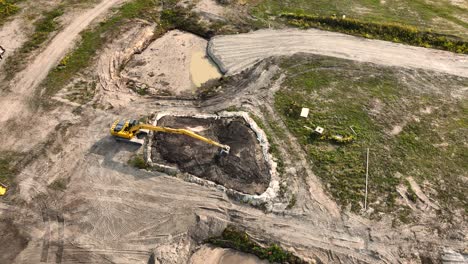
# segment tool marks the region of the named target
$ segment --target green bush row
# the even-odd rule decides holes
[[[303,14],[287,13],[281,13],[279,16],[287,21],[291,25],[302,28],[316,28],[340,32],[353,35],[369,38],[378,39],[428,48],[434,48],[464,54],[468,54],[468,43],[456,37],[434,33],[429,31],[421,31],[414,27],[393,23],[387,23],[367,22],[355,19],[332,17],[316,16]]]
[[[248,235],[248,234],[235,228],[234,226],[230,225],[225,229],[220,237],[212,238],[205,241],[216,246],[227,248],[232,248],[239,251],[256,255],[261,259],[266,259],[272,263],[281,263],[300,264],[307,263],[291,253],[282,249],[279,245],[273,244],[267,247],[263,247],[253,241]]]

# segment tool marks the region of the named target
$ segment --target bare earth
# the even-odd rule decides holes
[[[268,57],[290,55],[301,52],[306,53],[323,55],[363,62],[369,62],[381,65],[399,67],[424,69],[461,76],[468,77],[468,56],[449,52],[410,46],[377,40],[370,40],[343,34],[312,29],[305,30],[291,29],[283,30],[261,30],[245,34],[222,36],[216,36],[210,41],[209,52],[215,60],[219,62],[223,71],[229,74],[236,74],[262,60]]]
[[[256,256],[235,251],[230,249],[214,248],[203,246],[194,253],[190,259],[189,264],[241,264],[268,264],[268,261],[263,261],[257,258]]]
[[[220,76],[215,66],[211,66],[209,60],[205,56],[207,41],[195,35],[177,30],[174,30],[167,33],[163,36],[152,43],[140,54],[135,55],[126,67],[122,74],[126,78],[140,82],[148,86],[150,93],[156,94],[165,92],[172,95],[191,94],[195,91],[196,86],[200,86],[204,82],[212,78],[219,78]]]
[[[0,60],[0,68],[6,60],[6,58],[13,54],[13,52],[21,46],[25,41],[24,30],[21,26],[22,21],[20,19],[16,19],[9,22],[2,27],[0,31],[0,44],[6,51],[4,55],[2,60]]]
[[[9,247],[0,247],[1,260],[7,263],[147,263],[153,254],[156,263],[187,263],[204,239],[220,234],[229,223],[244,228],[255,239],[273,241],[311,262],[326,263],[412,263],[418,254],[433,260],[467,260],[460,253],[466,251],[466,237],[459,240],[438,237],[430,227],[421,224],[393,228],[389,219],[377,222],[340,210],[334,201],[327,196],[295,138],[285,128],[284,143],[297,154],[293,157],[280,145],[286,166],[284,176],[292,179],[290,188],[296,191],[297,203],[291,210],[285,210],[286,204],[279,200],[271,201],[272,212],[268,213],[230,198],[221,190],[190,183],[158,172],[135,169],[127,164],[130,157],[141,150],[134,146],[116,143],[108,134],[109,126],[116,118],[146,116],[151,113],[165,111],[195,114],[221,111],[232,105],[241,105],[253,113],[259,114],[262,108],[281,124],[272,108],[273,96],[282,79],[276,66],[259,65],[246,75],[240,76],[233,90],[200,104],[189,100],[157,100],[136,95],[125,86],[116,70],[130,58],[133,52],[140,51],[151,36],[151,25],[136,23],[128,25],[128,32],[107,47],[92,70],[100,81],[93,102],[113,107],[93,107],[87,104],[78,109],[75,104],[64,103],[51,112],[31,113],[27,105],[38,85],[58,62],[73,46],[82,31],[95,19],[107,13],[110,8],[122,2],[118,0],[105,0],[76,18],[64,28],[15,80],[9,91],[1,91],[0,136],[1,142],[0,151],[21,150],[35,158],[23,167],[16,179],[17,185],[0,203],[0,227],[8,239]],[[269,56],[306,52],[377,63],[392,66],[421,68],[467,77],[467,56],[371,40],[366,40],[335,33],[313,30],[306,31],[290,30],[273,31],[264,30],[248,34],[216,37],[211,43],[212,54],[231,75],[238,72]],[[190,57],[182,53],[180,62],[161,61],[159,67],[162,73],[177,75],[174,71],[185,69],[177,89],[192,89],[190,78]],[[219,258],[235,263],[239,258],[253,260],[252,256],[225,254],[226,250],[213,250],[225,252]],[[60,191],[47,187],[57,179],[65,180],[67,187]],[[465,226],[460,232],[467,234]]]
[[[13,80],[15,89],[11,89],[15,92],[11,94],[6,98],[2,98],[0,103],[3,107],[3,113],[0,119],[3,122],[13,117],[20,115],[23,108],[22,105],[27,100],[28,96],[40,83],[47,75],[47,74],[65,55],[73,46],[78,37],[80,32],[84,30],[94,19],[103,14],[111,8],[123,0],[107,0],[101,2],[92,9],[80,15],[76,19],[54,38],[46,49],[34,59],[34,61],[21,73]]]

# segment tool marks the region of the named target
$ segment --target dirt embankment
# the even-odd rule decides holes
[[[210,41],[208,51],[224,72],[235,74],[253,65],[257,62],[271,56],[289,56],[301,52],[305,53],[323,55],[346,59],[363,62],[369,62],[381,65],[399,67],[424,69],[461,76],[468,77],[468,56],[444,51],[410,46],[383,41],[365,39],[343,34],[313,29],[306,30],[290,29],[283,30],[261,30],[245,34],[219,36],[215,37]]]
[[[159,120],[158,125],[177,128],[186,128],[223,144],[228,144],[231,148],[229,155],[221,154],[219,149],[204,142],[182,135],[162,133],[155,133],[152,153],[153,161],[164,160],[172,164],[176,164],[181,171],[221,184],[226,187],[248,194],[261,194],[268,188],[270,179],[269,169],[263,157],[262,151],[257,141],[255,133],[247,126],[244,120],[240,118],[230,119],[207,119],[184,117],[176,117],[166,116]]]
[[[222,77],[215,65],[210,64],[209,59],[205,56],[205,52],[207,45],[207,41],[195,35],[177,30],[174,30],[167,33],[153,42],[140,54],[136,54],[126,66],[121,75],[127,79],[127,85],[135,90],[145,94],[148,93],[154,95],[192,95],[198,86],[212,78],[217,78]]]
[[[245,264],[268,264],[269,262],[265,260],[261,260],[257,257],[253,255],[240,252],[231,249],[219,248],[215,248],[206,246],[202,246],[201,248],[194,253],[190,259],[189,264],[236,264],[240,263]]]
[[[27,102],[34,92],[36,87],[42,82],[49,72],[65,55],[73,46],[78,37],[80,32],[90,25],[92,21],[113,7],[124,0],[109,0],[103,1],[91,9],[78,16],[73,22],[62,30],[50,43],[45,50],[34,59],[23,72],[19,73],[13,81],[12,89],[13,93],[6,96],[0,102],[3,107],[3,113],[0,117],[0,122],[6,121],[11,118],[26,114],[24,110]]]

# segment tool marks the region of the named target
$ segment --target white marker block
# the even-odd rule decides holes
[[[309,108],[302,108],[300,116],[306,118],[308,117],[309,112]]]

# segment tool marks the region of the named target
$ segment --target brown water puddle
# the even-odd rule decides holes
[[[196,87],[200,87],[204,83],[210,80],[219,78],[222,76],[216,65],[208,58],[204,52],[198,51],[192,54],[191,58],[190,69],[190,73],[192,81]]]

